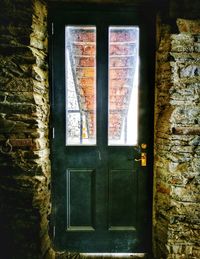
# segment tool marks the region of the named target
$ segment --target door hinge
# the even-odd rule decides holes
[[[52,139],[56,138],[55,137],[55,128],[53,126],[52,131]]]
[[[52,21],[51,28],[51,32],[53,36],[54,34],[54,23]]]
[[[56,229],[54,225],[53,227],[53,241],[55,238],[55,229]]]

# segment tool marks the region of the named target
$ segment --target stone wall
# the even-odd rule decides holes
[[[177,19],[178,33],[174,34],[172,31],[172,24],[159,22],[159,31],[157,55],[156,86],[156,103],[155,116],[156,120],[155,145],[155,169],[154,226],[155,253],[157,258],[200,258],[200,244],[199,240],[200,230],[200,207],[199,203],[200,199],[199,193],[200,173],[200,70],[200,21],[196,20]]]
[[[42,258],[51,252],[50,247],[50,241],[48,233],[48,216],[50,212],[50,171],[48,139],[48,122],[49,112],[48,95],[49,93],[47,75],[48,70],[47,65],[47,10],[45,5],[42,1],[36,0],[35,1],[23,0],[14,1],[10,0],[1,1],[0,26],[0,101],[0,225],[1,232],[0,253],[0,257],[3,259],[19,258],[34,259]]]

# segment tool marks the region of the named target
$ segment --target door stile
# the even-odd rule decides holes
[[[52,48],[53,50],[53,61],[54,59],[53,67],[54,93],[52,97],[53,108],[53,113],[52,117],[54,130],[54,138],[52,141],[52,156],[54,156],[52,167],[53,171],[58,173],[52,175],[52,186],[54,195],[53,197],[54,201],[54,205],[53,210],[55,215],[54,218],[54,222],[55,226],[54,231],[55,245],[58,241],[58,237],[62,229],[65,224],[66,212],[62,208],[64,203],[66,202],[65,197],[65,187],[61,184],[58,185],[58,183],[62,183],[65,179],[65,174],[63,171],[64,159],[63,155],[58,156],[57,154],[64,154],[65,132],[65,109],[63,109],[63,98],[65,95],[65,87],[64,89],[65,81],[65,65],[64,55],[65,51],[64,30],[64,25],[56,20],[54,23],[54,31]],[[56,215],[58,212],[61,216],[59,219]],[[59,70],[57,65],[60,62]]]

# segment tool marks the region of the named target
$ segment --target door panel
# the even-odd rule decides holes
[[[137,180],[135,179],[137,175],[133,170],[114,169],[109,171],[109,191],[108,195],[109,217],[109,231],[135,231],[136,220],[136,216],[135,209],[136,211],[137,192]]]
[[[78,11],[74,7],[65,10],[53,8],[53,12],[50,16],[54,26],[54,34],[52,38],[52,76],[53,80],[52,95],[52,122],[54,130],[54,137],[52,141],[52,171],[54,242],[56,249],[80,252],[147,252],[151,244],[151,185],[152,179],[151,148],[151,132],[152,122],[150,101],[152,96],[149,72],[151,56],[148,52],[147,43],[150,38],[149,31],[146,22],[140,20],[141,15],[138,9],[129,9],[125,10],[109,8],[104,9],[92,7],[90,12],[82,7]],[[147,153],[147,166],[141,167],[141,153]],[[137,34],[141,39],[135,43],[131,37]],[[148,147],[141,148],[140,143],[145,143]],[[128,124],[133,124],[127,134]],[[128,140],[128,134],[133,137],[131,141]],[[127,38],[125,42],[120,42],[123,37]],[[132,98],[133,106],[129,105]],[[140,66],[137,65],[140,57]],[[109,38],[111,43],[109,48]]]
[[[95,192],[95,170],[73,169],[68,169],[66,178],[67,182],[66,184],[67,196],[67,231],[94,231],[94,216],[95,210],[94,212],[95,206],[94,202]]]

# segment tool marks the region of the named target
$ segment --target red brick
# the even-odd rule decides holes
[[[134,53],[135,45],[136,44],[132,44],[128,43],[130,44],[125,44],[121,45],[113,44],[109,46],[109,55],[127,55],[132,54]]]
[[[91,78],[93,77],[89,78],[79,78],[78,82],[82,87],[93,86],[95,85],[95,80],[96,82],[95,78]]]
[[[81,44],[75,43],[77,44],[73,44],[73,49],[75,54],[76,52],[76,55],[86,55],[95,56],[96,52],[96,47],[95,45],[91,45]]]
[[[109,75],[111,79],[122,79],[127,77],[129,72],[128,69],[109,69]]]
[[[120,95],[123,96],[127,95],[128,91],[128,88],[126,87],[121,87],[119,86],[118,88],[114,87],[110,87],[109,91],[109,95],[111,96],[116,95],[116,96]]]
[[[129,67],[133,66],[134,61],[133,58],[134,57],[113,57],[109,59],[109,66],[112,67]]]
[[[132,31],[121,31],[119,32],[111,32],[110,35],[110,42],[135,42],[136,38],[135,37],[135,33]]]
[[[79,32],[81,31],[73,31],[72,33],[73,41],[78,42],[95,42],[96,38],[94,32],[89,32],[85,31]]]
[[[110,79],[109,81],[109,85],[112,89],[113,86],[113,88],[126,87],[131,84],[132,80],[131,80],[127,78],[123,78],[119,79]]]
[[[79,57],[81,58],[76,58],[76,62],[77,66],[82,67],[94,67],[95,65],[95,59],[92,57]]]
[[[78,68],[76,69],[76,73],[77,77],[94,77],[97,75],[95,74],[96,72],[94,67],[87,68],[89,67],[81,67],[83,68]]]

